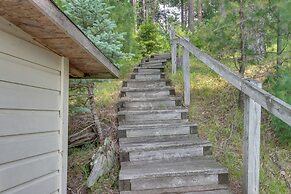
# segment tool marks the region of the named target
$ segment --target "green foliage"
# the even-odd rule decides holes
[[[291,66],[280,70],[277,77],[273,78],[272,82],[273,87],[272,88],[272,93],[279,98],[290,104],[291,104]],[[282,143],[287,143],[287,144],[291,142],[291,126],[289,126],[285,123],[276,117],[275,116],[272,118],[272,122],[275,128],[275,131],[277,135]]]
[[[235,12],[238,8],[237,4],[229,2],[228,6],[231,11],[227,12],[227,16],[223,19],[220,15],[216,15],[208,19],[201,23],[196,27],[194,32],[190,38],[193,43],[198,47],[209,52],[213,55],[221,57],[228,57],[236,55],[239,49],[239,42],[240,44],[239,35],[239,27],[237,24],[238,16]]]
[[[127,0],[118,0],[120,1],[112,0],[106,0],[106,1],[109,6],[113,6],[113,7],[110,13],[111,18],[116,22],[117,27],[114,31],[121,33],[125,32],[124,36],[124,40],[121,41],[123,46],[122,51],[126,53],[135,53],[136,51],[137,44],[134,37],[135,33],[135,18],[133,8],[129,1]]]
[[[111,19],[110,14],[111,11],[114,7],[107,5],[104,0],[66,0],[65,11],[68,15],[79,27],[96,45],[106,56],[114,60],[118,60],[127,56],[122,50],[124,37],[125,33],[120,33],[115,31],[117,26],[115,22]]]
[[[141,25],[140,26],[137,37],[137,42],[138,42],[141,54],[145,57],[155,53],[164,52],[168,50],[169,50],[169,41],[166,37],[162,32],[158,25],[158,24],[151,22],[153,21],[148,20]]]

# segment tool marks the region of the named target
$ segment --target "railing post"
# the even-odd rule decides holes
[[[172,69],[172,74],[176,74],[177,57],[177,43],[175,30],[174,30],[172,26],[170,30],[171,47],[171,53]]]
[[[249,96],[245,95],[244,110],[244,187],[243,189],[245,194],[259,194],[259,182],[260,160],[260,135],[261,113],[261,106],[252,99]],[[262,88],[262,84],[254,80],[247,80],[254,84],[260,88]]]
[[[177,57],[177,42],[174,38],[172,41],[172,49],[171,53],[172,63],[172,74],[176,74]]]
[[[191,88],[190,83],[190,64],[189,51],[185,48],[183,48],[183,54],[182,59],[183,65],[182,63],[183,68],[183,72],[184,86],[184,102],[185,106],[189,106],[190,104],[190,92]]]
[[[177,45],[177,50],[178,48],[177,53],[178,53],[177,56],[177,67],[178,69],[182,67],[182,62],[181,49],[183,53],[183,47],[181,45]]]

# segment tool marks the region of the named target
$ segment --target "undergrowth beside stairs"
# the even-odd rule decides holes
[[[103,176],[94,184],[92,188],[87,188],[86,182],[91,170],[90,162],[93,155],[97,150],[99,146],[97,138],[95,142],[74,148],[69,148],[68,165],[68,194],[118,194],[118,182],[119,164],[116,164],[110,173]],[[107,137],[110,136],[117,147],[117,137],[116,133],[117,129],[116,116],[117,110],[116,105],[119,98],[119,93],[123,80],[127,79],[134,67],[140,60],[138,57],[131,60],[120,61],[121,66],[120,73],[120,79],[114,80],[99,80],[95,84],[96,86],[94,91],[97,107],[98,115],[104,129]],[[85,107],[86,103],[87,95],[86,91],[80,90],[72,95],[80,95],[70,102],[69,135],[76,132],[80,131],[92,123],[92,116],[90,112],[77,112],[73,110],[81,106]]]
[[[243,110],[239,109],[237,105],[238,97],[238,91],[223,79],[213,72],[205,65],[195,59],[191,59],[191,104],[189,110],[189,116],[190,120],[198,124],[200,138],[208,139],[212,144],[213,148],[213,157],[229,170],[230,178],[230,187],[234,193],[242,193],[243,167],[243,152],[242,148],[243,144]],[[271,124],[271,116],[263,110],[261,132],[261,160],[260,183],[260,193],[273,194],[286,194],[291,193],[291,150],[289,145],[280,145]],[[269,67],[263,66],[249,66],[247,70],[247,77],[255,78],[263,81],[271,73]],[[167,70],[167,74],[175,86],[177,93],[182,94],[183,84],[183,75],[180,69],[175,76],[170,74],[170,63]]]

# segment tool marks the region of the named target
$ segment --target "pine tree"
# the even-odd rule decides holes
[[[122,42],[124,38],[125,33],[120,33],[116,32],[116,25],[114,21],[110,17],[110,10],[115,7],[109,6],[102,0],[66,0],[65,11],[66,13],[72,20],[91,40],[106,56],[113,60],[118,60],[126,57],[126,54],[122,52]]]

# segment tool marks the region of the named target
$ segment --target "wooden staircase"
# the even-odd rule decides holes
[[[119,176],[119,189],[121,194],[137,194],[184,193],[226,194],[230,193],[227,188],[228,178],[228,173],[227,169],[218,164],[211,156],[211,144],[207,141],[200,139],[197,134],[197,125],[189,122],[188,117],[188,109],[182,106],[181,97],[176,97],[174,88],[171,87],[170,81],[165,78],[164,70],[168,55],[155,55],[154,57],[144,60],[134,71],[129,80],[123,82],[123,86],[120,99],[118,116],[119,124],[118,132],[120,149],[120,156],[121,168]]]

